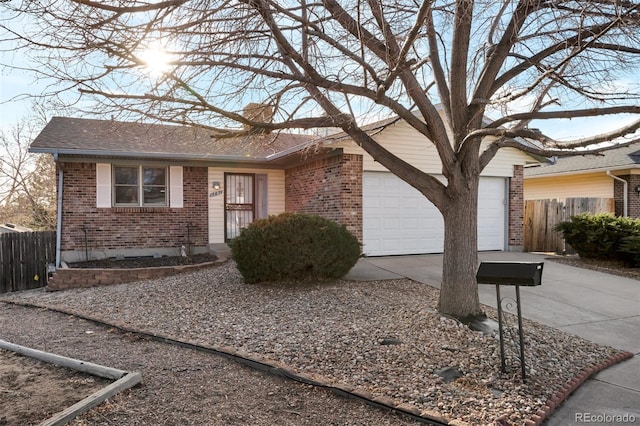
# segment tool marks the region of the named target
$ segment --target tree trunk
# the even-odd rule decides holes
[[[446,199],[443,213],[445,234],[444,239],[443,274],[438,309],[440,313],[459,318],[466,318],[470,316],[482,314],[479,301],[476,274],[478,265],[477,250],[477,228],[478,194],[479,176],[467,178],[465,182],[456,189],[450,197]]]

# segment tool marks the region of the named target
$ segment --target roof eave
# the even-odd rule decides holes
[[[554,172],[542,174],[531,175],[527,176],[525,168],[525,179],[545,178],[559,176],[567,176],[571,175],[584,174],[604,172],[609,171],[613,172],[623,170],[636,169],[640,169],[640,164],[631,163],[633,164],[619,165],[607,167],[603,167],[588,169],[584,169],[568,171],[558,172]]]
[[[191,154],[152,152],[135,152],[104,150],[87,150],[55,148],[30,147],[28,152],[35,153],[46,153],[54,155],[79,156],[119,157],[134,158],[148,158],[196,161],[226,161],[254,163],[267,163],[272,160],[268,157],[252,157],[232,155],[208,154],[197,155]]]

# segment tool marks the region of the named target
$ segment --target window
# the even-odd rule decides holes
[[[183,166],[165,166],[117,166],[107,163],[96,163],[96,208],[125,207],[137,207],[141,206],[160,207],[183,208]]]
[[[114,166],[113,171],[114,180],[113,201],[115,206],[167,206],[167,167],[139,166]]]

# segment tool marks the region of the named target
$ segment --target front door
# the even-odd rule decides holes
[[[239,235],[241,229],[249,225],[254,220],[255,212],[255,175],[243,173],[225,173],[225,240],[230,240]]]

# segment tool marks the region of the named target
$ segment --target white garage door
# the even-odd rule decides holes
[[[370,256],[431,253],[441,253],[443,249],[443,218],[434,205],[415,189],[391,173],[385,172],[364,172],[363,181],[363,253]],[[503,250],[505,246],[505,178],[482,178],[480,183],[479,198],[479,211],[478,242],[479,250]]]

